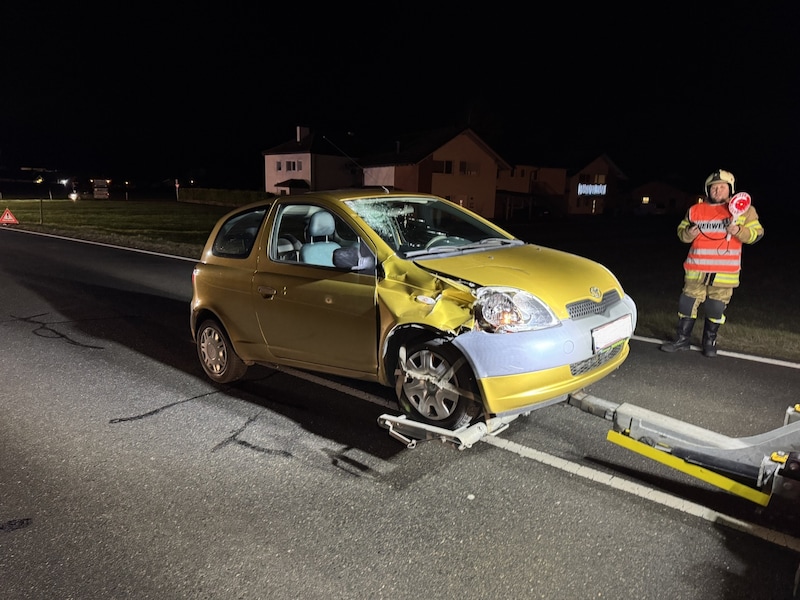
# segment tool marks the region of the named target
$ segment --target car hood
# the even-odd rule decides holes
[[[592,260],[562,251],[530,244],[462,254],[450,254],[445,257],[417,259],[415,265],[440,277],[467,281],[482,286],[508,286],[528,291],[543,300],[555,310],[571,302],[593,296],[591,289],[596,288],[603,293],[615,288],[623,296],[623,291],[618,280],[606,267]]]

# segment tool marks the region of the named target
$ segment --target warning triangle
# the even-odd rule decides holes
[[[7,207],[0,218],[0,223],[5,224],[19,224],[17,220]]]

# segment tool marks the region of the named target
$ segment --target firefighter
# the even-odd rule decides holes
[[[691,206],[677,228],[677,235],[682,242],[691,244],[684,264],[685,276],[683,289],[678,301],[678,321],[675,340],[661,345],[660,349],[666,352],[674,352],[689,349],[691,333],[697,317],[698,309],[702,303],[705,318],[702,340],[702,351],[705,357],[716,357],[716,344],[719,327],[725,322],[725,311],[732,297],[734,288],[738,287],[743,244],[754,244],[764,236],[764,230],[755,209],[750,205],[745,212],[734,217],[729,210],[728,204],[735,192],[735,179],[732,173],[720,169],[709,175],[705,182],[705,200]]]

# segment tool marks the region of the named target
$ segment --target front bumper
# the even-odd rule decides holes
[[[482,393],[486,409],[491,416],[506,416],[544,407],[555,402],[566,400],[569,394],[602,379],[618,368],[626,359],[630,350],[627,340],[608,351],[608,359],[598,366],[577,376],[573,376],[569,365],[526,374],[481,378],[477,380]]]
[[[629,337],[599,351],[594,350],[592,331],[627,315],[631,317],[631,331],[635,329],[637,313],[634,302],[627,296],[602,314],[564,320],[559,326],[539,331],[502,334],[472,331],[453,338],[453,343],[464,355],[470,364],[482,393],[487,414],[502,415],[524,412],[564,399],[567,395],[604,378],[620,366],[629,354]]]

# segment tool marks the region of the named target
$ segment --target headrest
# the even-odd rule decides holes
[[[311,215],[308,227],[308,235],[312,237],[327,236],[332,236],[335,232],[335,224],[333,216],[326,211],[320,211]]]

